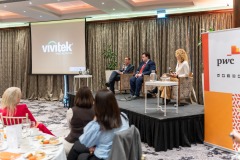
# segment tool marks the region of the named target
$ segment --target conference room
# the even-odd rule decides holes
[[[94,159],[124,159],[128,160],[137,159],[154,160],[165,159],[238,159],[238,151],[240,138],[239,119],[240,90],[239,86],[239,60],[240,51],[239,47],[240,23],[239,17],[240,9],[240,2],[236,0],[175,0],[171,1],[157,0],[0,0],[0,107],[0,159],[51,159],[57,160]]]

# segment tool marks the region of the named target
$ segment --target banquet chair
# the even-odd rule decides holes
[[[112,146],[108,160],[140,160],[142,156],[141,140],[139,131],[138,130],[134,125],[131,125],[131,127],[129,129],[115,133],[115,135],[113,139],[113,143]]]
[[[15,117],[7,116],[3,116],[1,112],[0,114],[1,119],[3,126],[3,127],[11,125],[20,124],[24,123],[28,121],[28,114],[27,112],[25,117]]]

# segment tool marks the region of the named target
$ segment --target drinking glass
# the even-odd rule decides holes
[[[36,126],[36,125],[35,121],[31,121],[31,122],[30,128],[35,128]]]
[[[22,137],[27,137],[29,134],[31,123],[31,121],[30,120],[26,120],[26,119],[22,121],[22,131],[25,136]]]

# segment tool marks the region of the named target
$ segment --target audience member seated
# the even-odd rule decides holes
[[[96,93],[94,106],[95,116],[94,120],[88,123],[84,128],[84,133],[80,136],[79,141],[76,141],[73,146],[68,155],[68,160],[95,160],[108,159],[112,145],[114,135],[117,132],[125,130],[129,128],[129,124],[127,116],[123,113],[121,113],[115,97],[113,93],[107,90],[101,90]]]
[[[135,75],[130,79],[130,83],[131,91],[130,89],[131,95],[131,99],[137,99],[139,97],[141,88],[142,88],[143,78],[144,75],[150,75],[152,70],[156,70],[156,66],[154,61],[150,60],[150,53],[146,52],[145,52],[143,53],[142,54],[142,61],[139,66],[137,70],[136,71]]]
[[[231,138],[232,136],[233,141],[234,141],[239,144],[240,144],[240,133],[239,133],[235,130],[233,130],[230,134]]]
[[[130,64],[130,59],[129,57],[125,57],[125,58],[124,62],[125,61],[122,67],[119,71],[113,71],[110,77],[108,82],[105,85],[108,87],[110,87],[110,89],[115,95],[115,88],[114,90],[115,81],[119,81],[120,79],[120,75],[123,74],[132,73],[134,70],[134,66]]]
[[[177,51],[176,49],[175,55],[177,60],[176,71],[177,72],[170,72],[169,77],[170,75],[170,81],[178,81],[178,77],[188,77],[189,75],[189,70],[188,57],[186,51],[183,49],[178,49]],[[171,87],[166,87],[166,95],[167,103],[171,102],[170,101],[171,91]],[[160,87],[161,94],[161,98],[163,98],[164,100],[165,94],[163,91],[164,87]],[[157,93],[157,88],[158,90],[157,86],[156,88],[149,92],[153,93]]]
[[[2,97],[0,113],[1,111],[3,116],[16,117],[22,117],[26,116],[27,113],[28,115],[28,117],[31,122],[35,122],[35,127],[39,128],[39,130],[43,132],[48,134],[53,135],[49,129],[43,124],[36,121],[32,114],[29,110],[26,104],[20,104],[21,95],[21,91],[20,88],[15,87],[11,87],[7,89],[6,89]]]
[[[89,88],[87,87],[81,87],[76,94],[74,101],[74,106],[67,111],[67,120],[70,131],[69,135],[63,140],[64,148],[67,155],[75,142],[78,141],[79,137],[80,136],[81,136],[83,132],[83,128],[87,125],[87,123],[93,120],[94,116],[93,105],[94,99],[92,94]]]

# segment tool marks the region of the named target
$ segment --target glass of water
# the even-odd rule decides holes
[[[22,131],[25,136],[23,137],[27,137],[28,136],[30,131],[31,121],[29,120],[23,120],[22,125]]]

